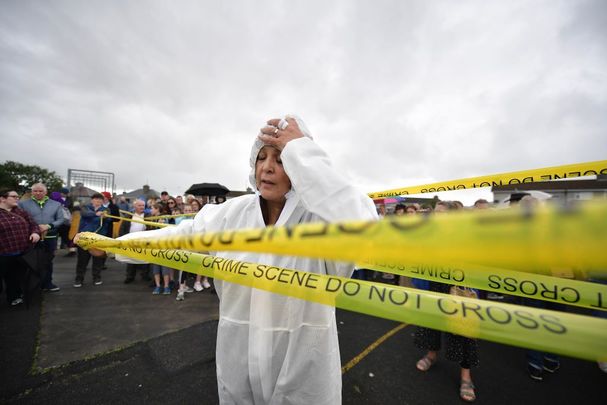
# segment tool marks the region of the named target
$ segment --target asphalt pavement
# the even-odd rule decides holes
[[[218,306],[217,297],[209,291],[187,294],[185,301],[176,301],[174,296],[153,296],[147,281],[123,284],[125,264],[107,260],[108,269],[102,272],[103,286],[93,286],[89,269],[83,288],[72,288],[76,257],[65,257],[65,251],[59,251],[55,260],[55,282],[62,288],[58,293],[33,293],[30,306],[8,307],[2,294],[0,305],[0,403],[21,404],[174,404],[216,404],[215,345]],[[388,337],[387,333],[399,327],[399,323],[340,310],[337,314],[342,364],[352,366],[343,375],[343,404],[446,404],[462,402],[458,396],[458,365],[441,358],[427,373],[415,370],[415,363],[422,354],[412,345],[414,326],[407,325]],[[563,359],[561,369],[541,382],[531,381],[526,372],[523,349],[482,341],[480,345],[480,366],[472,371],[477,390],[477,404],[574,404],[604,404],[607,374],[601,372],[595,363],[567,358]]]

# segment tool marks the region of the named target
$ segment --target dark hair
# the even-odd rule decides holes
[[[161,195],[168,195],[168,192],[167,191],[163,191],[162,190]]]
[[[395,212],[399,210],[401,210],[405,211],[406,209],[405,205],[403,204],[397,204],[394,209]]]
[[[103,201],[104,197],[101,193],[94,193],[91,197],[91,199],[102,199]]]
[[[164,215],[169,213],[165,204],[161,203],[157,202],[159,203],[153,203],[151,207],[156,209],[158,210],[160,215]]]
[[[8,188],[2,187],[4,188],[0,188],[0,197],[5,198],[7,198],[9,193],[10,192],[15,190],[13,189]]]

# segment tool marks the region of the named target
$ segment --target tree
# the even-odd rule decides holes
[[[32,185],[38,183],[44,183],[50,191],[58,190],[63,187],[63,180],[53,171],[48,170],[35,165],[26,165],[12,161],[7,161],[0,165],[0,186],[10,188],[21,194],[30,190]]]

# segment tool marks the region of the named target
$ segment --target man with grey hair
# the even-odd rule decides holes
[[[64,224],[65,220],[63,212],[62,205],[58,202],[50,199],[47,194],[47,187],[42,183],[36,183],[31,188],[32,198],[19,203],[20,208],[28,212],[38,225],[40,233],[42,237],[41,241],[47,254],[47,259],[44,265],[45,269],[41,285],[43,291],[55,292],[61,289],[52,282],[53,268],[53,261],[57,245],[57,239],[59,227]]]

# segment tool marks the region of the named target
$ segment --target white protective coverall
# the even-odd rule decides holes
[[[219,321],[217,335],[216,358],[219,397],[222,404],[272,404],[276,405],[295,404],[341,404],[341,366],[334,308],[327,306],[246,287],[215,279],[215,286],[220,300]],[[325,221],[329,222],[358,219],[377,219],[376,210],[372,200],[334,170],[326,154],[308,136],[288,142],[281,154],[284,169],[291,181],[292,186],[276,226]],[[231,199],[220,205],[206,204],[193,220],[183,221],[177,226],[141,233],[127,235],[122,238],[148,237],[250,228],[261,228],[265,226],[260,205],[260,196],[256,194]],[[217,251],[209,253],[220,257],[318,273],[349,277],[354,269],[352,264],[299,257],[288,257],[257,253]],[[253,147],[251,163],[254,165],[259,149],[259,145]],[[130,261],[127,257],[119,256],[117,260]]]

